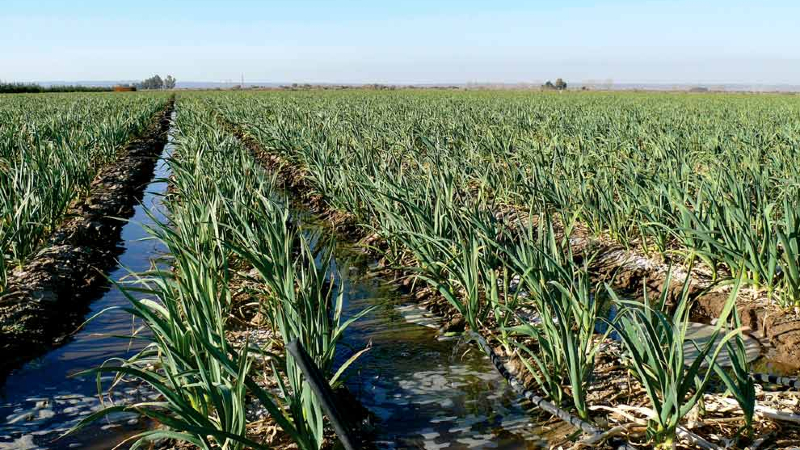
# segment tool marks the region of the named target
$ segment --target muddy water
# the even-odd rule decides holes
[[[136,324],[132,323],[131,315],[120,310],[112,310],[98,316],[73,336],[69,343],[26,365],[10,375],[0,390],[0,448],[28,449],[39,448],[110,448],[145,426],[131,416],[117,416],[87,428],[74,436],[57,439],[65,431],[92,412],[102,408],[95,376],[74,377],[80,371],[97,367],[110,358],[131,356],[137,349],[136,343],[117,337],[130,335]],[[160,201],[167,188],[164,180],[168,175],[168,167],[163,159],[172,149],[172,136],[170,132],[169,141],[155,169],[154,181],[146,188],[141,205],[136,206],[131,222],[123,226],[119,267],[108,275],[115,281],[123,280],[130,271],[143,271],[149,269],[153,260],[165,251],[155,240],[142,241],[147,235],[141,225],[153,224],[144,209],[150,210],[159,221],[164,218]],[[127,306],[128,302],[118,288],[110,288],[103,296],[91,305],[90,317],[108,308]],[[112,396],[104,396],[103,400],[106,404],[122,396],[135,399],[144,399],[149,395],[135,386],[123,386]],[[110,378],[102,378],[104,388],[108,386]]]
[[[370,307],[376,308],[348,329],[337,356],[339,365],[357,351],[371,344],[371,349],[350,368],[347,386],[374,416],[374,434],[377,448],[461,449],[470,448],[538,448],[547,446],[547,430],[536,424],[549,417],[539,417],[537,411],[527,411],[487,358],[474,344],[464,344],[457,338],[437,338],[436,329],[442,325],[439,318],[412,303],[383,280],[370,276],[370,260],[357,248],[345,243],[337,243],[334,251],[335,265],[345,292],[345,315],[351,315]],[[561,438],[569,431],[560,426]]]

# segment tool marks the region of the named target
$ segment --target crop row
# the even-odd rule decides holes
[[[744,282],[784,305],[800,302],[800,173],[795,162],[800,145],[799,102],[793,97],[609,95],[451,94],[436,93],[280,94],[269,95],[213,96],[209,99],[232,121],[243,125],[254,138],[302,166],[332,206],[379,223],[369,199],[388,191],[427,191],[435,184],[442,185],[441,195],[456,198],[464,206],[488,204],[498,212],[550,211],[566,222],[574,219],[581,228],[649,256],[689,264],[698,259],[719,278],[743,276]]]
[[[275,187],[275,181],[236,139],[218,129],[213,114],[195,101],[181,100],[175,126],[175,151],[168,160],[171,188],[165,200],[169,221],[150,228],[148,233],[167,247],[166,267],[138,274],[130,284],[120,286],[125,293],[134,288],[147,294],[140,300],[131,295],[129,311],[150,331],[137,336],[149,343],[141,352],[126,361],[112,360],[95,371],[149,384],[162,395],[161,401],[114,406],[87,418],[80,426],[117,411],[131,411],[158,422],[159,426],[134,437],[140,444],[165,438],[191,443],[201,448],[267,448],[263,436],[254,436],[250,424],[266,417],[253,417],[254,403],[268,411],[268,421],[282,430],[279,439],[289,439],[302,449],[320,449],[326,433],[320,404],[284,346],[297,339],[334,387],[340,384],[339,378],[350,362],[334,371],[333,362],[337,344],[348,324],[358,317],[342,320],[342,290],[328,282],[330,256],[325,249],[311,246],[312,237],[307,235],[289,213],[288,202]],[[246,327],[242,335],[242,324],[256,319],[256,328]]]
[[[81,95],[26,96],[7,96],[0,99],[0,253],[0,294],[5,290],[7,275],[11,270],[22,266],[61,221],[73,200],[87,193],[94,177],[100,168],[114,160],[123,144],[146,127],[156,112],[164,108],[167,96]]]

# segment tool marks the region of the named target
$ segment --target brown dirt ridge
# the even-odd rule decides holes
[[[156,162],[166,143],[170,115],[174,109],[174,97],[163,110],[154,115],[151,123],[141,135],[133,138],[120,150],[117,160],[100,170],[92,183],[89,195],[76,202],[65,215],[66,219],[25,266],[10,275],[6,292],[0,296],[0,381],[16,367],[54,347],[64,343],[82,322],[89,303],[107,287],[105,273],[116,265],[123,222],[117,218],[128,218],[133,214],[134,206],[141,200],[146,186],[153,175]]]

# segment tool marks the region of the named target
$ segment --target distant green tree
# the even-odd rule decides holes
[[[164,82],[159,75],[155,75],[151,77],[144,80],[140,83],[135,86],[139,89],[164,89]]]
[[[176,85],[176,79],[171,75],[167,75],[167,76],[164,80],[164,88],[167,89],[174,89]]]
[[[0,81],[0,93],[35,93],[58,92],[91,92],[110,91],[111,87],[82,86],[78,85],[55,85],[46,87],[33,83],[8,83]]]
[[[548,80],[542,87],[543,90],[566,90],[567,88],[567,84],[562,78],[558,78],[554,84],[550,81]]]

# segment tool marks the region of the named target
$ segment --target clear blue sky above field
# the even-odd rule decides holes
[[[572,82],[611,80],[617,82],[800,83],[800,0],[755,1],[724,0],[510,1],[321,1],[147,1],[31,1],[3,0],[0,6],[0,80],[101,80],[140,79],[154,73],[171,73],[181,80],[213,81],[238,80],[243,72],[246,81],[349,82],[417,83],[537,81],[562,77]]]

